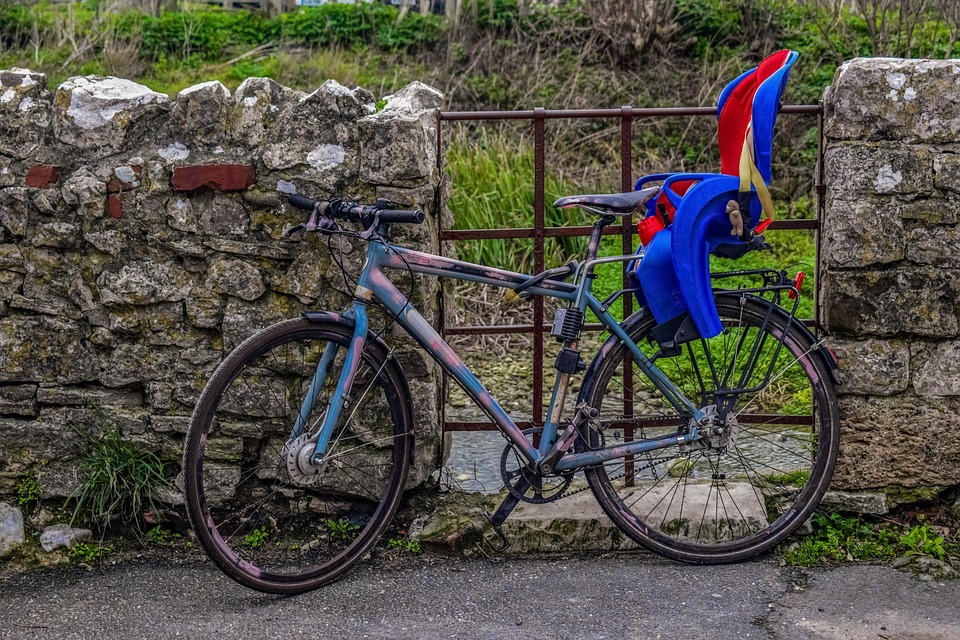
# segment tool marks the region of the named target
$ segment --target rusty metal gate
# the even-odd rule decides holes
[[[544,271],[544,239],[590,235],[591,226],[545,227],[545,175],[546,121],[564,119],[618,119],[620,124],[620,190],[632,191],[635,178],[632,173],[633,119],[639,118],[690,117],[717,116],[716,107],[642,108],[625,106],[617,109],[567,110],[549,110],[541,108],[518,111],[456,112],[441,111],[438,115],[437,152],[438,163],[442,164],[444,122],[524,120],[532,122],[534,143],[534,227],[464,230],[440,229],[440,243],[449,241],[489,239],[532,239],[534,243],[534,274]],[[533,321],[529,324],[459,326],[440,326],[441,335],[533,334],[533,380],[532,421],[516,421],[519,428],[542,427],[544,420],[543,397],[543,336],[551,327],[544,322],[543,298],[535,296],[533,300]],[[783,105],[780,114],[816,114],[818,130],[817,165],[815,173],[816,218],[800,220],[774,220],[767,230],[815,230],[818,257],[824,194],[823,153],[824,149],[822,104],[810,105]],[[633,216],[622,218],[622,225],[606,227],[605,235],[620,235],[624,254],[633,253],[636,228]],[[444,421],[444,432],[497,430],[491,421]],[[814,302],[815,317],[804,321],[819,330],[819,278],[817,278]],[[632,296],[624,295],[624,318],[632,312],[633,303]],[[624,386],[632,385],[632,367],[624,363]],[[632,398],[624,397],[624,416],[632,416]],[[587,324],[584,330],[599,330],[600,324]],[[627,276],[624,272],[623,288],[628,288]]]

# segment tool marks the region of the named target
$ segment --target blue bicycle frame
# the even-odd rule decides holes
[[[551,399],[539,447],[535,447],[489,392],[443,339],[384,274],[383,269],[393,269],[513,289],[529,280],[530,276],[416,251],[371,240],[367,246],[366,258],[354,295],[355,300],[347,315],[353,316],[355,330],[337,386],[324,415],[316,446],[315,461],[322,460],[338,418],[352,387],[367,337],[367,305],[375,300],[380,302],[397,320],[463,388],[532,465],[542,460],[556,440],[569,374],[558,374]],[[636,364],[677,411],[691,416],[691,427],[687,433],[664,438],[633,441],[619,446],[581,453],[566,453],[553,468],[557,471],[565,471],[598,464],[608,460],[691,442],[699,438],[697,426],[704,415],[655,365],[628,336],[620,325],[591,293],[593,265],[608,259],[593,259],[583,265],[575,284],[545,280],[525,290],[531,294],[557,298],[572,303],[583,312],[589,309],[606,329],[619,338],[629,349]],[[296,437],[305,432],[305,421],[325,381],[337,347],[328,344],[314,376],[291,436]],[[624,260],[636,258],[628,255]]]

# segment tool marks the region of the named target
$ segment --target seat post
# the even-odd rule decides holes
[[[603,215],[594,222],[591,233],[585,259],[587,263],[593,261],[597,256],[601,239],[603,234],[603,229],[616,221],[617,217],[610,215]]]

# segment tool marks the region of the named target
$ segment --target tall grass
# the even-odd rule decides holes
[[[512,137],[510,132],[491,132],[487,130],[458,131],[447,152],[448,170],[454,184],[449,206],[454,218],[454,229],[491,229],[532,227],[534,222],[534,151],[532,142]],[[456,245],[461,259],[497,267],[525,271],[533,269],[533,241],[525,239],[460,241]],[[594,187],[583,186],[549,165],[545,172],[545,226],[550,227],[588,224],[582,213],[574,209],[555,209],[550,205],[559,197],[598,190]],[[556,266],[583,251],[585,240],[576,238],[563,238],[545,245],[545,265]]]

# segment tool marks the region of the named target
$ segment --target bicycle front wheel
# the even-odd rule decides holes
[[[349,324],[331,321],[317,323],[299,319],[278,323],[251,337],[230,354],[215,372],[198,401],[186,439],[184,462],[185,494],[189,518],[205,551],[227,575],[244,585],[264,592],[288,594],[304,592],[332,581],[365,556],[383,534],[397,508],[406,480],[413,442],[409,392],[401,370],[379,342],[368,340],[348,403],[342,411],[322,461],[317,466],[308,463],[316,444],[309,439],[319,429],[330,397],[338,380],[353,332]],[[293,433],[303,401],[325,352],[332,363],[311,409],[303,416],[303,434]]]
[[[657,357],[654,364],[715,423],[709,438],[618,459],[585,471],[589,484],[605,512],[630,538],[653,551],[676,560],[705,564],[736,562],[771,549],[801,525],[817,505],[831,479],[839,444],[839,415],[829,372],[809,333],[768,300],[734,292],[716,294],[717,307],[724,330],[718,337],[685,343],[679,355]],[[581,398],[599,411],[599,417],[583,429],[578,447],[581,451],[614,446],[641,439],[672,438],[689,432],[691,418],[674,409],[634,362],[629,375],[623,373],[623,358],[633,361],[622,342],[601,350],[585,381]],[[658,348],[646,340],[656,321],[645,311],[625,327],[632,340],[651,358]]]

